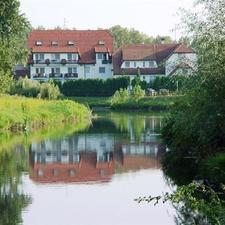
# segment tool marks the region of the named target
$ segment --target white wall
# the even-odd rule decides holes
[[[60,68],[60,73],[64,74],[68,73],[68,68],[72,67],[76,67],[77,68],[78,78],[76,79],[83,78],[81,79],[94,78],[106,79],[112,77],[113,77],[112,68],[112,63],[102,64],[102,59],[98,59],[96,53],[96,64],[70,64],[62,65],[61,63],[55,64],[45,65],[47,64],[38,64],[30,65],[30,76],[32,80],[33,78],[33,77],[36,73],[36,68],[45,68],[45,73],[47,77],[51,72],[51,68]],[[51,61],[51,54],[45,52],[44,56],[44,60],[46,59],[50,59]],[[66,53],[61,53],[60,56],[60,60],[63,59],[68,59]],[[105,69],[105,73],[99,73],[99,67],[104,67]],[[33,54],[33,58],[35,61],[35,57]],[[89,71],[89,72],[85,69],[86,67]],[[77,54],[77,58],[78,60],[78,56]],[[108,59],[108,54],[107,57]]]
[[[165,64],[165,74],[168,75],[176,68],[176,66],[180,64],[181,63],[185,63],[189,65],[193,68],[195,69],[196,68],[197,60],[197,55],[194,53],[190,53],[182,54],[174,53],[168,58]]]
[[[157,67],[157,62],[155,61],[151,61],[147,60],[149,61],[124,61],[121,66],[121,68],[139,68],[137,67],[141,68],[157,68],[158,66]],[[129,62],[130,63],[130,67],[126,67],[126,62]],[[150,67],[149,67],[149,63],[150,61],[153,65]],[[145,67],[144,67],[143,63],[145,62]]]

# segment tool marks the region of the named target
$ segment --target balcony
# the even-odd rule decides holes
[[[56,78],[55,79],[59,78],[63,78],[63,74],[61,73],[51,73],[50,75],[49,73],[49,78],[54,78],[52,79]]]
[[[61,60],[59,59],[53,59],[49,62],[51,62],[51,64],[61,64]]]
[[[78,60],[67,60],[67,64],[77,64],[78,62]]]
[[[48,78],[47,74],[43,73],[35,73],[35,75],[34,73],[32,77],[35,79],[48,79]]]
[[[33,60],[33,63],[36,64],[45,64],[45,60],[43,59],[44,60],[40,59],[42,60]]]
[[[110,63],[109,60],[105,59],[103,61],[102,59],[102,64],[106,64]]]
[[[78,78],[78,73],[68,73],[63,76],[66,78]]]

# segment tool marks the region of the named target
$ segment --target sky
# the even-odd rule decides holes
[[[108,28],[115,25],[119,25],[130,28],[134,28],[151,36],[162,35],[170,35],[173,39],[178,38],[180,35],[179,31],[175,32],[174,29],[180,22],[180,18],[177,14],[180,8],[190,9],[192,7],[194,0],[20,0],[21,4],[20,11],[24,13],[31,23],[34,28],[40,25],[49,28],[53,28],[57,26],[69,28],[84,29]]]

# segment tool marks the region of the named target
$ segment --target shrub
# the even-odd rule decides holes
[[[122,104],[126,102],[127,100],[128,102],[129,97],[129,93],[127,89],[121,89],[118,91],[116,91],[111,100],[111,105],[114,106],[112,105]]]
[[[22,78],[18,81],[15,81],[13,85],[11,87],[10,94],[14,95],[16,94],[21,96],[32,97],[37,97],[37,96],[40,91],[40,83],[37,81],[31,80],[27,78]]]
[[[43,99],[50,99],[55,100],[53,99],[58,99],[61,93],[60,92],[59,87],[52,82],[47,82],[49,83],[42,83],[40,86],[40,91],[37,97]]]
[[[139,85],[137,85],[132,89],[131,96],[135,101],[137,101],[145,96],[145,91],[141,89],[141,86]]]
[[[98,79],[81,79],[68,81],[63,84],[60,88],[61,92],[66,96],[75,96],[80,97],[84,96],[89,97],[108,97],[113,95],[117,90],[127,88],[129,84],[129,77],[121,77],[117,78],[110,78],[106,80]]]
[[[37,81],[31,80],[27,78],[23,78],[25,79],[20,79],[19,81],[15,81],[13,85],[11,86],[10,93],[12,95],[16,95],[30,97],[36,97],[44,99],[57,99],[60,95],[59,87],[56,85],[51,81],[47,83],[40,83]]]
[[[136,76],[131,82],[131,84],[133,88],[137,85],[140,85],[142,87],[140,88],[146,91],[148,87],[148,85],[146,81],[145,80],[141,81],[140,76]]]

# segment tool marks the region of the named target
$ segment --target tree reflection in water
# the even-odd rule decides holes
[[[19,146],[13,150],[6,150],[1,148],[0,153],[0,225],[16,225],[22,223],[21,213],[24,208],[31,202],[31,198],[20,190],[19,186],[21,182],[21,173],[27,169],[27,163],[26,158],[27,160],[26,152],[24,148]]]

